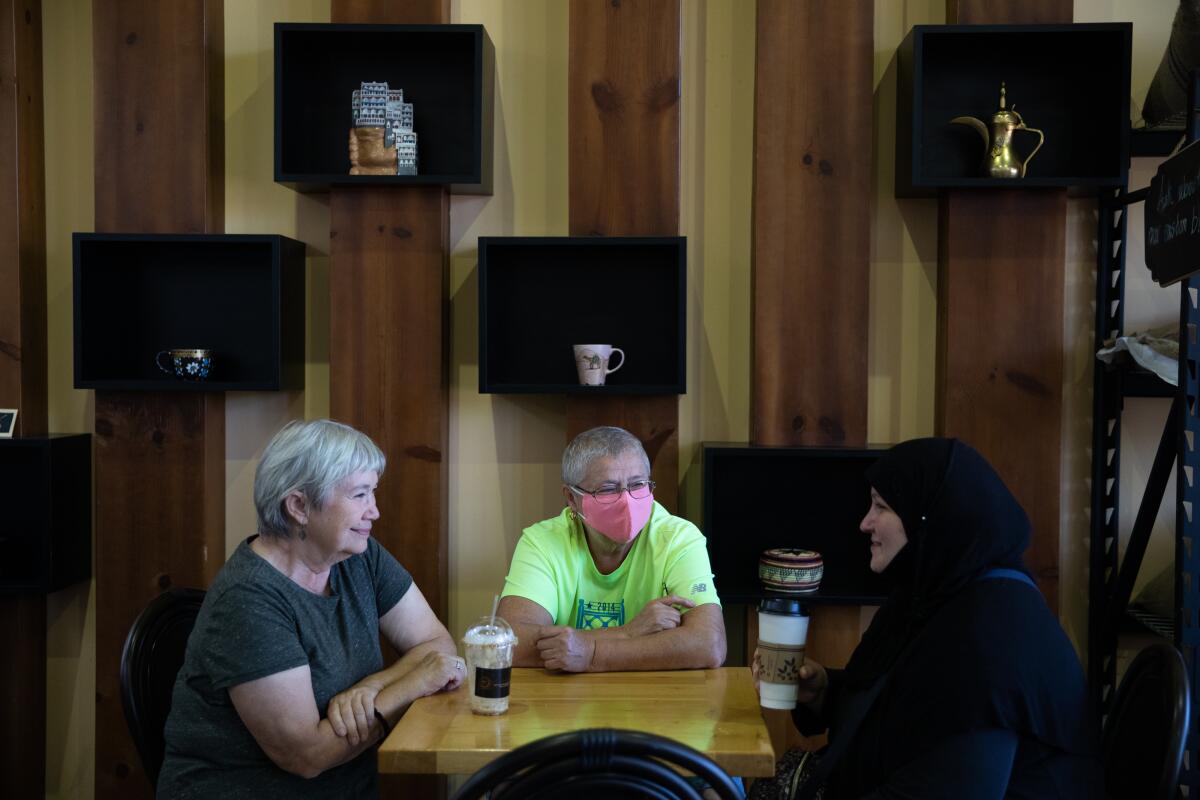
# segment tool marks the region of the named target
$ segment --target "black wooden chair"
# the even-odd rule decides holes
[[[671,739],[643,732],[608,729],[586,729],[552,736],[522,746],[488,764],[468,779],[455,796],[455,800],[474,800],[487,796],[494,800],[553,800],[560,797],[575,800],[618,800],[624,798],[653,798],[657,800],[701,800],[700,792],[675,768],[680,768],[703,779],[724,800],[741,800],[743,794],[730,777],[706,755]]]
[[[1120,683],[1104,727],[1102,750],[1104,763],[1106,792],[1109,798],[1137,798],[1145,800],[1167,800],[1179,797],[1178,781],[1190,723],[1190,692],[1185,663],[1178,650],[1164,642],[1146,647],[1135,658]]]
[[[172,588],[159,595],[145,608],[132,625],[124,644],[120,669],[122,700],[126,719],[145,771],[152,784],[156,784],[165,751],[164,726],[170,709],[175,679],[183,663],[187,642],[206,593],[198,589]]]

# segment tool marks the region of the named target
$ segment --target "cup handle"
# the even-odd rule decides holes
[[[161,371],[169,375],[174,375],[174,370],[164,367],[161,362],[161,355],[169,355],[169,351],[164,350],[158,352],[155,357],[155,364]]]
[[[617,366],[607,368],[605,375],[610,374],[618,370],[624,365],[625,357],[623,350],[614,347],[612,349],[612,353],[621,355],[621,359]]]

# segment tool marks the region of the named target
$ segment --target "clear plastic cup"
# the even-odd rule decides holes
[[[518,640],[508,623],[500,617],[491,618],[485,616],[468,628],[462,639],[468,676],[468,684],[471,712],[482,715],[501,715],[508,710],[513,652]]]

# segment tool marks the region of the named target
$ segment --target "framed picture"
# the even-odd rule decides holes
[[[0,438],[12,438],[15,427],[16,418],[18,413],[17,409],[0,409]]]

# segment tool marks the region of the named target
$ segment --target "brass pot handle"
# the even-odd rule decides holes
[[[1037,134],[1039,138],[1038,144],[1028,156],[1022,161],[1020,175],[1021,179],[1025,177],[1027,164],[1029,163],[1044,143],[1044,134],[1042,130],[1026,126],[1022,124],[1020,127],[1013,129],[1019,131],[1026,131]]]

